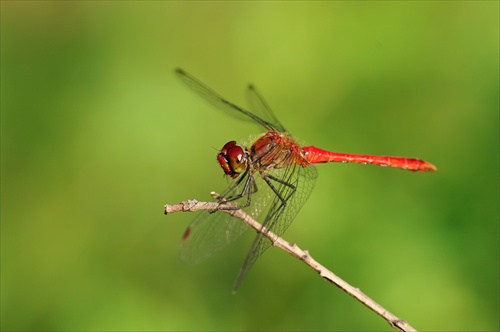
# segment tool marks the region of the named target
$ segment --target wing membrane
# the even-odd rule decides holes
[[[234,104],[226,99],[197,79],[178,67],[175,71],[178,77],[192,90],[214,106],[231,116],[240,119],[252,120],[260,124],[269,130],[273,129],[280,130],[281,126],[279,123],[275,126],[272,121],[276,120],[273,114],[269,122],[254,114]],[[270,110],[263,113],[267,116],[269,114]],[[257,93],[257,99],[262,99]]]
[[[282,183],[276,183],[278,191],[286,204],[273,192],[272,202],[264,220],[259,220],[268,230],[279,236],[283,235],[294,219],[301,208],[305,204],[313,189],[317,175],[315,167],[311,165],[305,167],[295,164],[287,168],[279,169],[271,172],[274,176],[295,187],[295,189]],[[259,233],[255,239],[240,271],[232,291],[237,290],[244,278],[255,262],[272,244],[270,240],[263,234]]]

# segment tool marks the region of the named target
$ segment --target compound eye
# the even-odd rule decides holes
[[[239,174],[240,173],[244,171],[246,167],[246,160],[245,156],[244,151],[241,147],[236,145],[227,150],[227,159],[231,168],[234,172]]]
[[[218,161],[225,173],[233,178],[235,178],[246,169],[247,159],[244,151],[241,147],[237,145],[235,141],[230,142],[226,143],[217,157]]]

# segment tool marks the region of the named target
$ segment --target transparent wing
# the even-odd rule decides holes
[[[247,97],[250,108],[254,112],[259,115],[274,126],[275,129],[278,129],[278,131],[285,132],[287,131],[277,118],[272,110],[266,101],[253,85],[249,85],[247,91]]]
[[[211,213],[207,211],[203,211],[193,220],[186,230],[180,245],[179,253],[182,260],[187,263],[197,263],[210,257],[215,253],[219,251],[238,238],[250,227],[240,220],[222,212],[217,212]]]
[[[187,263],[197,263],[210,257],[215,253],[219,251],[238,238],[246,231],[251,228],[241,220],[221,211],[216,211],[212,213],[203,210],[191,223],[186,230],[182,239],[179,250],[181,259]],[[258,221],[268,207],[275,195],[258,174],[254,178],[257,191],[252,195],[250,206],[241,209]],[[225,198],[240,194],[246,181],[239,182],[237,179],[232,181],[228,189],[224,194]],[[247,202],[248,196],[245,196],[234,202],[242,207]]]
[[[175,71],[178,77],[192,90],[214,106],[231,116],[238,118],[238,119],[251,120],[260,124],[269,130],[272,129],[280,130],[282,127],[278,121],[277,126],[273,123],[275,119],[274,115],[270,118],[271,122],[269,122],[258,116],[238,106],[223,98],[223,97],[190,74],[179,68],[178,67]],[[264,111],[266,118],[268,113]],[[257,93],[258,98],[262,99]]]
[[[280,236],[285,232],[309,197],[314,187],[317,176],[317,172],[314,166],[310,165],[305,167],[295,164],[289,167],[275,170],[269,173],[279,180],[280,178],[280,182],[270,180],[279,193],[279,197],[272,192],[272,203],[270,204],[264,219],[261,223],[270,231]],[[233,291],[237,290],[244,278],[255,262],[272,244],[270,240],[263,234],[259,233],[253,243],[236,280]],[[286,201],[286,205],[282,202]]]

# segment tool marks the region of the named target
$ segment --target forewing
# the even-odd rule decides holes
[[[273,128],[281,132],[285,132],[287,131],[277,118],[267,102],[266,101],[253,85],[249,85],[247,91],[247,97],[250,108],[250,110],[266,121],[271,124]]]
[[[181,259],[187,263],[197,263],[210,257],[241,236],[250,227],[240,220],[235,218],[228,214],[216,211],[212,213],[207,211],[202,211],[192,222],[186,230],[181,242],[179,251]]]
[[[241,236],[244,232],[250,228],[245,222],[228,214],[221,211],[209,212],[203,210],[192,222],[186,230],[180,244],[180,256],[183,261],[189,263],[196,263],[204,260],[210,257]],[[266,184],[258,174],[254,178],[257,191],[251,195],[251,203],[248,207],[241,209],[253,218],[257,220],[269,209],[269,205],[274,195]],[[224,193],[225,197],[230,197],[238,194],[242,191],[246,181],[239,182],[237,179],[232,181],[228,190]],[[240,206],[244,206],[249,196],[245,195],[243,197],[233,202]]]
[[[274,181],[271,182],[277,189],[281,196],[286,202],[286,206],[283,202],[277,195],[273,195],[272,202],[262,223],[268,230],[280,236],[285,232],[309,197],[315,184],[317,172],[313,165],[305,166],[295,164],[292,166],[272,171],[270,174],[295,187],[295,189],[285,184]],[[255,239],[242,267],[233,289],[235,292],[256,260],[272,245],[270,240],[263,234],[259,233]]]
[[[272,124],[244,109],[232,103],[224,98],[216,92],[197,79],[178,67],[175,71],[178,77],[190,88],[196,93],[217,108],[223,111],[229,115],[236,118],[246,120],[252,120],[271,130],[273,128]]]

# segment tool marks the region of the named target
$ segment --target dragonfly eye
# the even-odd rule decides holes
[[[241,147],[237,145],[235,141],[230,141],[224,145],[217,157],[217,159],[223,170],[225,174],[231,176],[229,177],[235,178],[246,169],[247,165],[247,157],[245,151]]]

